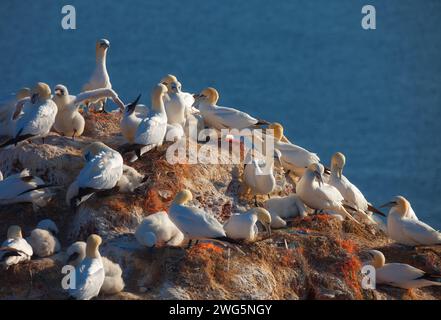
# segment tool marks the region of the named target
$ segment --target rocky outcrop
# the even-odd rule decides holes
[[[390,261],[409,263],[428,272],[441,272],[440,248],[414,249],[393,244],[382,231],[368,225],[357,225],[349,221],[342,222],[330,215],[313,215],[291,221],[288,228],[274,231],[270,238],[262,238],[257,243],[240,245],[241,252],[209,243],[201,243],[190,248],[143,248],[137,243],[133,233],[142,218],[152,213],[167,209],[176,192],[183,188],[189,188],[194,196],[193,204],[201,207],[223,221],[233,212],[241,212],[252,206],[253,200],[240,198],[242,165],[170,164],[165,160],[166,146],[150,152],[134,164],[128,164],[147,177],[147,182],[131,193],[116,193],[91,199],[74,212],[65,204],[65,191],[82,167],[81,149],[91,141],[100,140],[115,148],[125,142],[119,133],[119,115],[113,114],[89,115],[84,136],[74,140],[52,133],[42,145],[40,141],[24,144],[13,149],[0,151],[0,170],[7,175],[25,168],[49,182],[60,186],[50,204],[34,213],[31,205],[23,204],[0,207],[0,234],[3,239],[10,224],[21,225],[26,236],[41,219],[50,218],[56,222],[60,230],[60,240],[64,249],[74,241],[83,240],[91,233],[99,233],[103,238],[102,254],[121,264],[126,285],[124,292],[101,299],[437,299],[441,298],[441,288],[425,288],[410,292],[381,285],[375,291],[362,289],[360,268],[364,250],[370,248],[381,249]],[[0,298],[63,299],[67,297],[61,288],[64,255],[61,253],[49,258],[35,259],[0,272]],[[292,185],[285,177],[281,169],[277,169],[278,185],[273,195],[285,195],[292,191]]]

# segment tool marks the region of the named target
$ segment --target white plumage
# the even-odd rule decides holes
[[[68,292],[70,296],[78,300],[90,300],[98,295],[105,279],[105,272],[102,260],[98,248],[102,241],[100,237],[96,235],[90,235],[87,241],[86,250],[86,257],[75,268],[75,281],[74,288],[69,288]]]
[[[358,223],[346,210],[343,206],[344,198],[336,188],[323,182],[322,177],[324,170],[323,166],[317,163],[313,163],[307,169],[298,183],[296,188],[297,194],[304,203],[311,208],[318,210],[331,210]]]
[[[26,88],[21,88],[16,94],[3,98],[0,102],[0,136],[13,136],[15,128],[15,122],[12,118],[16,109],[16,105],[18,101],[25,98],[30,96],[30,89]]]
[[[55,121],[55,118],[58,110],[56,104],[51,99],[51,91],[48,85],[40,82],[32,90],[32,97],[26,101],[22,107],[25,111],[16,122],[14,132],[13,139],[10,140],[1,145],[0,148],[15,144],[25,140],[32,139],[39,137],[44,138],[50,131]],[[16,111],[15,115],[19,115],[21,111],[21,107]]]
[[[122,277],[122,270],[120,266],[112,261],[105,257],[101,257],[104,269],[105,276],[103,284],[100,289],[100,293],[109,295],[117,293],[123,290],[125,285],[124,281]],[[79,241],[72,244],[66,251],[67,257],[66,263],[76,267],[79,265],[86,256],[86,243],[82,241]]]
[[[27,240],[33,249],[33,253],[38,257],[48,257],[60,251],[61,247],[56,235],[58,232],[58,228],[52,220],[46,219],[39,222],[36,228],[31,233]]]
[[[70,95],[67,88],[63,85],[55,85],[53,101],[57,104],[58,110],[54,125],[54,129],[60,134],[71,137],[81,136],[84,130],[85,122],[84,118],[78,110],[81,103],[90,100],[97,100],[101,98],[111,98],[119,107],[122,111],[124,109],[124,105],[116,93],[116,92],[109,88],[104,88],[87,91],[81,93],[76,96]]]
[[[441,275],[432,275],[410,265],[401,263],[385,263],[386,261],[383,253],[377,250],[371,250],[367,252],[372,256],[372,261],[370,262],[376,269],[376,284],[385,284],[405,289],[420,288],[430,286],[441,286]]]
[[[410,205],[408,201],[403,196],[396,196],[393,201],[387,204],[388,205],[392,206],[389,212],[387,220],[387,231],[390,238],[401,244],[412,246],[441,244],[441,233],[425,223],[410,217],[408,213]]]
[[[149,247],[165,245],[172,246],[179,246],[183,242],[184,238],[183,234],[170,219],[167,213],[163,211],[150,215],[142,221],[140,225],[136,228],[135,236],[138,241],[141,245]]]
[[[9,226],[7,234],[7,238],[2,244],[0,248],[0,262],[6,269],[13,265],[17,264],[21,262],[30,260],[33,254],[32,248],[26,240],[22,236],[22,232],[20,226]]]
[[[303,218],[307,215],[307,210],[304,204],[300,198],[296,195],[291,195],[284,197],[276,197],[265,201],[264,206],[271,214],[271,228],[283,228],[287,226],[285,219],[299,216]]]
[[[274,131],[274,148],[282,153],[280,158],[283,168],[287,170],[292,171],[296,176],[301,177],[305,171],[311,164],[315,163],[319,163],[320,159],[315,153],[312,153],[305,149],[289,142],[284,142],[283,128],[279,123],[275,123],[268,127]]]
[[[135,169],[129,166],[125,165],[123,165],[123,174],[117,184],[119,188],[119,192],[124,193],[129,193],[134,192],[134,190],[138,188],[143,184],[145,177],[145,176],[141,174]]]
[[[270,235],[271,215],[267,210],[263,208],[253,208],[245,213],[239,214],[240,213],[231,215],[229,219],[224,223],[224,229],[228,237],[236,240],[255,241],[258,235],[258,228],[256,223],[259,221],[261,222]]]
[[[98,191],[111,189],[115,187],[123,174],[123,158],[118,152],[100,142],[95,142],[88,146],[83,152],[84,157],[87,161],[85,166],[80,172],[75,181],[72,183],[67,192],[66,201],[70,206],[77,206],[86,200],[96,192]]]
[[[32,203],[35,211],[40,207],[46,206],[53,194],[49,189],[50,185],[46,184],[41,178],[31,175],[28,169],[24,169],[22,172],[6,177],[4,180],[0,179],[0,205],[19,203]]]
[[[213,88],[206,88],[198,95],[196,97],[195,105],[199,110],[204,119],[205,124],[210,127],[217,129],[224,129],[229,128],[242,129],[250,127],[261,123],[259,120],[244,112],[231,108],[219,106],[217,104],[219,97],[217,90]]]
[[[177,194],[169,210],[169,217],[178,228],[178,229],[182,231],[186,237],[191,240],[206,239],[212,239],[225,238],[226,235],[222,225],[218,220],[201,209],[185,205],[187,202],[192,200],[192,195],[190,191],[184,190]]]
[[[111,89],[112,87],[109,76],[107,70],[106,63],[107,51],[110,46],[110,42],[105,39],[101,39],[96,42],[96,65],[93,73],[90,78],[88,82],[83,86],[82,91],[88,91],[102,88]],[[95,98],[91,98],[86,101],[86,105],[90,108],[99,111],[103,109],[105,104],[106,98],[101,97]]]

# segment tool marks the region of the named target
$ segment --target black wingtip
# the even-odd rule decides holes
[[[137,98],[131,103],[126,107],[126,113],[129,115],[133,114],[133,112],[134,112],[139,101],[142,95],[140,93]]]
[[[422,279],[434,282],[441,283],[441,275],[436,274],[432,274],[426,273],[424,275],[418,278],[418,279]]]
[[[383,212],[376,208],[371,205],[368,205],[368,210],[376,214],[380,215],[384,217],[386,217],[386,213],[385,215]]]
[[[238,245],[242,243],[234,239],[227,237],[218,237],[216,238],[212,238],[219,241],[227,242],[232,244],[236,244]]]
[[[256,125],[270,125],[271,123],[267,121],[262,119],[258,119],[258,123],[257,121]]]

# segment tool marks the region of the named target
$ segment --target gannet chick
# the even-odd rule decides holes
[[[78,300],[90,300],[98,295],[105,279],[105,272],[101,256],[98,249],[103,240],[98,235],[92,234],[87,238],[86,255],[82,261],[75,269],[76,278],[75,276],[75,288],[67,290],[70,296]]]
[[[31,235],[26,239],[33,249],[34,256],[43,257],[48,257],[60,251],[61,247],[59,242],[56,236],[58,233],[58,229],[56,225],[51,219],[46,219],[39,222],[36,228],[31,233]]]
[[[430,286],[441,286],[441,274],[436,275],[430,274],[407,264],[399,263],[386,263],[385,257],[382,252],[375,250],[369,250],[368,252],[372,259],[370,263],[376,270],[376,284],[385,284],[396,287],[406,289],[420,288]]]
[[[105,278],[102,286],[100,290],[100,294],[106,294],[108,295],[117,293],[123,290],[125,285],[122,276],[122,270],[120,266],[109,259],[105,257],[101,257],[104,269],[105,274]],[[67,256],[66,263],[75,267],[79,265],[83,260],[86,256],[86,243],[82,241],[74,242],[66,251]]]
[[[177,194],[169,209],[169,216],[173,223],[184,233],[185,237],[191,240],[201,240],[205,239],[223,241],[236,243],[235,241],[227,237],[222,225],[218,220],[201,209],[188,206],[185,204],[193,199],[192,194],[189,190],[183,190]]]
[[[3,148],[12,145],[16,145],[22,141],[39,137],[44,138],[50,131],[54,123],[57,112],[57,106],[51,99],[51,90],[47,84],[40,82],[31,90],[31,99],[18,107],[14,115],[20,115],[22,107],[26,111],[17,121],[15,127],[13,138],[4,143],[0,148]]]
[[[432,245],[441,244],[441,233],[437,231],[430,226],[418,220],[416,220],[408,216],[410,204],[403,196],[397,196],[390,202],[381,207],[389,206],[391,207],[387,220],[387,232],[390,238],[398,243],[411,246]]]
[[[303,218],[307,216],[307,210],[304,204],[298,195],[293,194],[285,197],[276,197],[265,201],[264,206],[271,214],[271,227],[275,229],[279,228],[283,228],[287,226],[285,219],[299,216],[299,217]]]
[[[291,143],[287,142],[283,142],[282,139],[284,136],[283,132],[284,130],[282,125],[278,123],[274,123],[269,126],[270,129],[273,129],[274,135],[274,148],[281,152],[281,162],[284,169],[288,170],[293,172],[296,176],[301,177],[305,171],[311,164],[315,163],[319,163],[320,159],[315,153],[312,153],[303,148]]]
[[[141,174],[135,169],[129,166],[125,165],[123,165],[123,174],[117,184],[118,189],[119,187],[119,192],[124,193],[130,193],[134,192],[134,190],[138,188],[145,182],[146,178],[145,176]]]
[[[184,239],[184,235],[176,226],[170,219],[167,213],[163,211],[150,215],[142,221],[135,231],[135,236],[137,240],[141,245],[149,247],[160,246],[166,245],[169,246],[178,246],[182,243]]]
[[[100,142],[94,142],[86,147],[83,151],[83,156],[86,161],[84,168],[80,172],[76,179],[70,186],[67,191],[66,200],[67,204],[73,208],[77,207],[83,202],[90,198],[94,193],[113,189],[121,178],[123,171],[123,159],[119,153],[104,144]]]
[[[151,95],[152,107],[147,117],[143,119],[138,126],[135,135],[134,142],[133,144],[125,145],[120,148],[121,153],[124,154],[131,151],[135,151],[136,156],[140,158],[142,153],[146,153],[155,147],[162,145],[167,129],[167,116],[164,107],[163,97],[167,90],[166,86],[162,84],[158,84],[154,88]]]
[[[307,169],[297,185],[296,191],[301,200],[309,207],[316,210],[330,210],[350,219],[358,224],[359,222],[353,218],[344,206],[344,198],[336,188],[323,182],[324,166],[318,163],[312,163]]]
[[[55,185],[45,183],[41,178],[31,175],[28,169],[24,169],[22,172],[7,177],[3,180],[0,179],[0,205],[19,203],[32,203],[35,211],[42,207],[46,206],[53,194],[49,189]]]
[[[122,111],[124,109],[124,105],[118,96],[116,92],[111,89],[99,89],[83,92],[77,95],[78,96],[69,95],[68,89],[63,85],[60,84],[56,86],[55,85],[53,101],[57,104],[58,110],[54,125],[55,130],[62,135],[74,138],[82,135],[84,130],[85,122],[84,118],[78,110],[81,103],[90,100],[95,100],[99,98],[111,98],[119,107]]]
[[[255,206],[257,207],[257,195],[267,195],[270,199],[270,194],[274,189],[276,185],[276,180],[274,174],[274,159],[270,159],[270,164],[264,159],[252,158],[251,153],[248,153],[245,161],[243,175],[243,179],[244,185],[246,189],[245,193],[251,192],[254,197]],[[279,160],[280,154],[277,150],[275,153],[275,158]]]
[[[348,180],[343,174],[343,169],[345,165],[346,161],[345,157],[342,153],[338,152],[332,156],[331,163],[331,174],[329,179],[328,184],[337,188],[343,197],[346,204],[355,209],[363,216],[367,218],[370,221],[376,223],[376,221],[371,217],[371,213],[378,214],[385,217],[386,216],[382,212],[371,205],[366,199],[359,189]]]
[[[111,89],[112,87],[106,66],[106,58],[108,49],[110,46],[110,42],[105,39],[101,39],[96,42],[96,66],[94,71],[88,83],[83,86],[82,91],[88,91],[102,88]],[[86,106],[91,109],[95,111],[105,111],[106,98],[99,97],[101,98],[95,99],[91,98],[91,99],[85,101]]]
[[[252,209],[242,214],[234,214],[225,222],[224,227],[225,232],[228,237],[236,240],[243,240],[251,242],[257,240],[258,232],[257,221],[261,222],[267,231],[269,236],[271,235],[271,215],[266,209],[262,208],[252,208]]]
[[[269,124],[265,121],[256,119],[244,112],[231,108],[216,105],[219,99],[219,92],[215,89],[210,87],[203,90],[200,94],[195,96],[196,98],[195,105],[197,105],[200,112],[204,119],[206,125],[219,130],[229,128],[242,129],[256,125],[260,125]]]
[[[32,248],[27,241],[23,238],[21,229],[19,226],[13,225],[8,228],[7,235],[7,240],[4,241],[0,249],[0,264],[4,266],[6,269],[13,265],[17,264],[23,261],[27,261],[31,259],[33,252]]]
[[[14,113],[16,109],[16,105],[18,101],[31,96],[31,90],[28,88],[21,88],[15,95],[8,97],[0,102],[0,136],[8,136],[12,137],[14,133],[15,126],[15,122],[12,118]]]

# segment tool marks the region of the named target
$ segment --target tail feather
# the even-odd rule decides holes
[[[439,283],[441,286],[441,275],[437,274],[433,274],[425,273],[424,275],[418,278],[418,279],[422,279],[430,281]]]
[[[20,135],[5,142],[4,144],[0,145],[0,149],[4,148],[11,145],[15,145],[15,146],[20,142],[28,139],[34,137],[34,135],[30,134],[26,134],[28,135],[24,135],[20,136]]]
[[[129,115],[133,114],[133,112],[134,112],[139,101],[141,97],[141,94],[139,94],[137,98],[131,103],[126,107],[126,114]]]
[[[261,119],[256,119],[259,121],[254,125],[270,125],[271,123],[265,120]]]
[[[31,193],[30,192],[42,189],[54,187],[60,187],[60,185],[49,184],[45,184],[43,185],[39,185],[35,187],[24,191],[18,194],[17,196],[20,196],[27,193]]]
[[[234,239],[227,237],[223,236],[225,237],[218,237],[213,239],[224,242],[227,242],[233,244],[240,244],[242,243]]]

